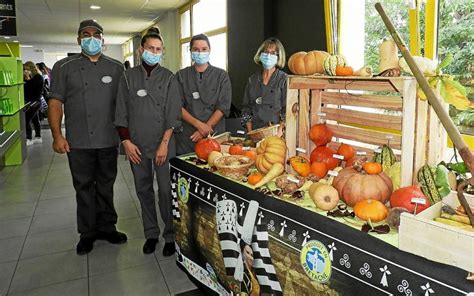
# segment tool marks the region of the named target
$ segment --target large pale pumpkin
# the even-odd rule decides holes
[[[367,174],[359,167],[350,167],[341,170],[336,178],[334,178],[333,185],[337,189],[342,200],[351,207],[357,202],[361,200],[370,199],[377,200],[384,203],[388,200],[393,190],[392,180],[385,173],[375,174]]]
[[[324,72],[323,64],[325,59],[330,55],[324,51],[312,50],[314,51],[307,52],[301,51],[294,54],[289,58],[288,62],[288,66],[291,72],[298,75],[311,75],[317,73],[323,74]]]
[[[285,166],[287,149],[285,141],[279,137],[275,136],[270,136],[261,141],[256,151],[257,152],[256,165],[257,169],[262,173],[266,175],[274,163],[280,163]]]

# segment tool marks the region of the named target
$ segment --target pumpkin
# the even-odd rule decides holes
[[[257,155],[256,160],[256,167],[261,173],[266,174],[272,167],[274,163],[279,163],[285,166],[287,148],[284,140],[277,136],[270,136],[261,141],[256,151]]]
[[[366,200],[361,200],[356,203],[353,208],[355,215],[359,218],[365,221],[378,222],[384,220],[388,214],[388,210],[383,203],[377,200],[369,199],[364,199]]]
[[[350,206],[352,206],[357,202],[361,200],[368,199],[378,200],[384,203],[388,200],[393,189],[392,181],[386,174],[382,172],[378,174],[368,174],[359,166],[353,166],[355,167],[345,168],[340,171],[338,175],[334,178],[333,185],[338,191],[341,198],[344,202]]]
[[[229,147],[229,154],[232,155],[243,155],[243,150],[242,145],[238,144],[233,144],[233,145]]]
[[[340,161],[340,160],[333,157],[333,155],[337,153],[334,149],[324,146],[319,146],[321,147],[317,147],[311,152],[310,157],[310,159],[311,163],[316,162],[325,162],[327,165],[327,170],[331,170],[335,168],[339,165]]]
[[[315,161],[311,163],[310,170],[311,173],[320,178],[324,178],[327,174],[328,171],[327,164],[328,163]]]
[[[390,199],[390,205],[393,209],[393,207],[401,207],[407,209],[410,213],[414,213],[415,207],[416,205],[416,212],[419,213],[431,206],[427,197],[423,193],[418,185],[412,185],[414,186],[403,187],[396,190],[391,194]],[[420,198],[424,200],[425,204],[420,203],[417,205],[411,202],[412,198]]]
[[[311,127],[309,134],[309,136],[311,140],[317,147],[326,145],[327,144],[332,141],[333,134],[331,130],[325,125],[327,124],[316,124]]]
[[[247,150],[243,152],[243,155],[249,158],[254,160],[255,162],[257,155],[256,151],[252,150]]]
[[[344,160],[346,160],[346,161],[354,156],[354,148],[350,145],[343,143],[338,147],[337,154],[344,156]]]
[[[324,61],[324,65],[323,65],[325,73],[328,75],[332,76],[336,76],[336,67],[339,66],[346,66],[346,62],[345,58],[341,55],[329,55]]]
[[[291,72],[298,75],[311,75],[317,73],[324,73],[323,65],[324,61],[329,55],[329,53],[322,51],[312,50],[314,51],[307,52],[301,51],[294,54],[289,58],[288,62],[288,66]]]
[[[195,153],[198,158],[202,160],[207,161],[209,155],[212,151],[216,151],[220,152],[221,150],[220,144],[214,139],[210,137],[209,137],[199,140],[195,145]]]
[[[311,170],[311,166],[309,160],[306,158],[302,156],[294,156],[289,159],[289,162],[294,171],[300,175],[300,176],[305,177],[309,175]]]
[[[326,184],[322,184],[314,189],[310,196],[314,203],[318,208],[322,210],[327,211],[334,209],[337,205],[339,200],[339,195],[336,189],[331,186]]]
[[[369,174],[378,174],[382,172],[382,166],[380,163],[372,162],[367,162],[363,164],[363,168],[366,173]]]
[[[336,66],[336,71],[335,69],[336,76],[352,76],[354,73],[353,68],[349,66]]]
[[[262,181],[263,176],[260,172],[256,172],[248,176],[248,180],[247,178],[249,184],[253,185],[257,184],[261,179]]]

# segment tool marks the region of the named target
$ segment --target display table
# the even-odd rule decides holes
[[[170,161],[172,190],[176,232],[177,252],[177,264],[187,272],[189,276],[209,290],[221,295],[236,293],[259,286],[261,294],[291,295],[465,295],[474,291],[474,282],[466,280],[467,272],[457,268],[433,262],[399,250],[395,247],[369,235],[321,215],[292,204],[263,194],[218,175],[207,171],[181,159],[175,158]],[[250,245],[253,256],[251,271],[243,261],[250,256],[245,253]],[[251,231],[249,236],[249,223],[252,223]]]

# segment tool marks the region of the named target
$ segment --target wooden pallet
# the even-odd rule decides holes
[[[289,155],[302,154],[308,157],[315,146],[309,139],[309,131],[312,125],[325,121],[334,134],[333,140],[328,146],[337,149],[341,142],[350,143],[356,150],[367,154],[370,158],[376,149],[384,144],[389,144],[394,150],[402,164],[401,186],[407,186],[413,184],[417,169],[426,163],[435,164],[443,158],[446,139],[446,134],[433,112],[426,102],[416,99],[416,82],[414,78],[408,77],[400,77],[392,78],[384,77],[370,78],[348,77],[308,76],[289,76],[286,112],[286,141],[289,151]],[[306,152],[299,152],[302,147]]]

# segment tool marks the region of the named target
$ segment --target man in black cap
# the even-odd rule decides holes
[[[127,235],[116,230],[117,214],[114,207],[113,198],[113,188],[117,173],[117,162],[119,137],[114,126],[114,117],[118,84],[124,69],[120,62],[102,54],[103,36],[103,28],[95,20],[85,20],[80,23],[77,41],[83,51],[79,54],[73,55],[57,62],[54,66],[52,72],[51,97],[49,101],[49,112],[48,117],[53,137],[53,150],[59,154],[67,153],[70,168],[76,193],[77,209],[77,222],[80,240],[76,248],[77,254],[81,255],[89,253],[93,248],[93,244],[96,239],[103,239],[115,244],[127,242]],[[66,137],[62,136],[61,123],[64,108]]]

